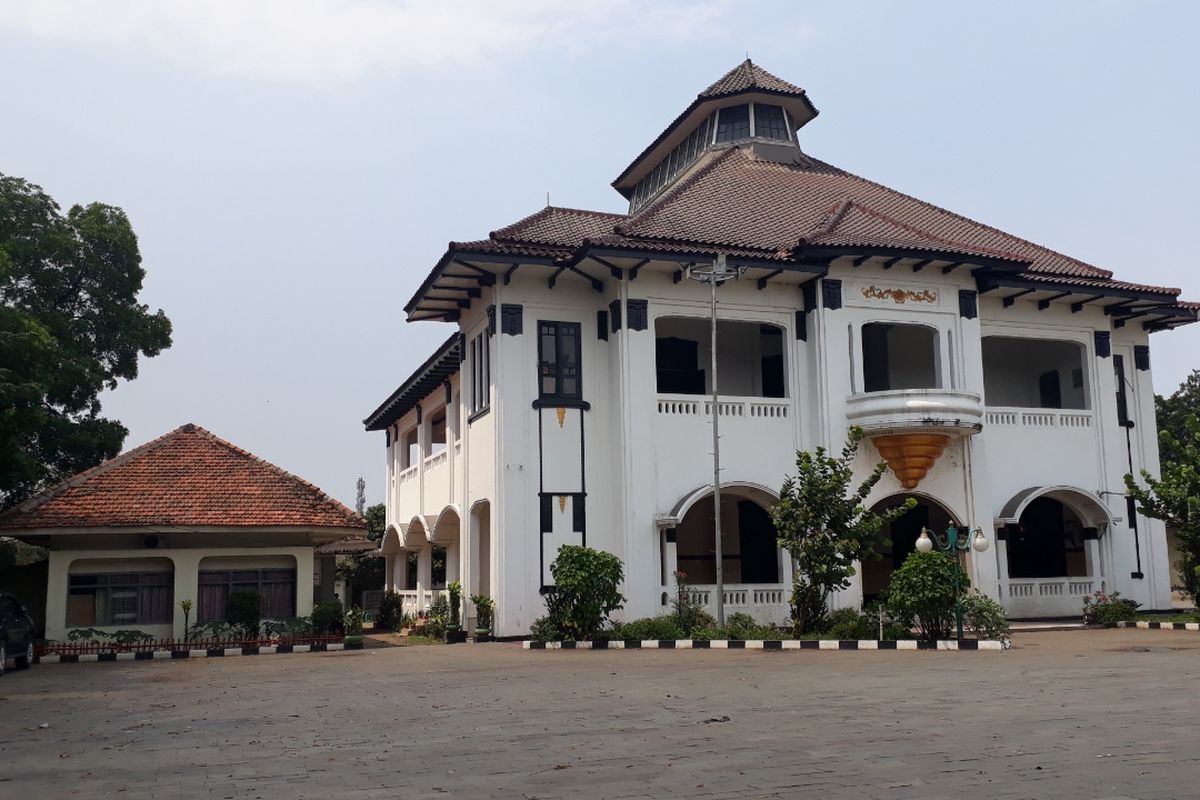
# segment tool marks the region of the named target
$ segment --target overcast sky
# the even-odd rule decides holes
[[[353,503],[356,478],[365,476],[369,503],[383,500],[384,434],[365,434],[361,422],[445,337],[450,329],[437,323],[404,323],[403,305],[451,240],[478,238],[551,202],[608,211],[625,210],[609,182],[702,89],[745,57],[803,88],[823,113],[800,133],[805,150],[849,170],[1116,272],[1121,279],[1180,287],[1200,301],[1196,240],[1199,214],[1200,2],[883,3],[824,2],[386,2],[382,0],[0,1],[0,171],[39,183],[64,206],[98,200],[125,208],[133,221],[148,274],[142,299],[174,321],[174,347],[142,365],[140,378],[104,397],[105,412],[128,425],[132,447],[191,420]],[[1156,388],[1169,393],[1198,362],[1199,325],[1152,337]]]

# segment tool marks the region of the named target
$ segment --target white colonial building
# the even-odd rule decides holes
[[[1100,589],[1119,591],[1150,608],[1170,608],[1169,566],[1163,525],[1133,513],[1123,493],[1123,474],[1158,465],[1148,334],[1195,321],[1198,306],[1178,300],[1178,290],[1115,281],[1110,273],[848,173],[804,153],[802,128],[818,115],[804,91],[745,61],[702,93],[613,181],[630,203],[627,215],[548,207],[479,241],[452,243],[406,307],[409,321],[454,322],[456,330],[364,423],[386,433],[388,583],[418,609],[449,579],[495,598],[497,635],[520,635],[545,611],[541,593],[558,546],[581,543],[617,554],[626,565],[626,619],[663,613],[677,567],[702,588],[714,580],[709,289],[686,278],[689,266],[721,260],[741,276],[718,289],[718,413],[721,427],[723,555],[726,609],[781,623],[786,619],[791,566],[778,548],[768,511],[798,449],[840,448],[850,425],[862,425],[869,438],[859,453],[863,475],[882,458],[891,466],[872,501],[886,506],[914,496],[919,505],[891,526],[891,557],[864,565],[857,586],[835,598],[838,606],[853,606],[880,593],[924,526],[982,528],[996,546],[968,557],[973,582],[1018,617],[1078,615],[1083,596]]]

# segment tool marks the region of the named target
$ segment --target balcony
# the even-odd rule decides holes
[[[982,430],[984,413],[980,397],[976,394],[954,390],[924,388],[880,391],[852,395],[847,400],[847,417],[849,422],[862,428],[905,488],[910,490],[916,487],[952,439],[971,436]]]

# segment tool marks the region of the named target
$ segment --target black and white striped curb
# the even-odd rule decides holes
[[[1185,623],[1183,622],[1159,622],[1137,621],[1135,622],[1122,622],[1110,623],[1105,627],[1130,628],[1164,630],[1177,630],[1200,631],[1200,623],[1194,622]]]
[[[102,662],[168,660],[299,653],[334,652],[363,649],[361,643],[353,645],[338,643],[315,643],[310,645],[285,645],[161,651],[117,652],[85,654],[49,654],[38,657],[37,663],[42,664]]]
[[[554,641],[550,642],[524,641],[523,648],[528,650],[613,649],[711,649],[734,650],[741,649],[778,650],[934,650],[947,651],[1004,650],[1011,646],[1008,642],[997,640],[939,640],[935,642],[911,640],[686,640],[623,640],[601,641]]]

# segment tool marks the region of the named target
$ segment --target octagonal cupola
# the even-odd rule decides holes
[[[733,146],[754,148],[757,156],[787,162],[799,154],[796,132],[818,114],[803,89],[773,75],[747,59],[699,94],[696,98],[624,171],[611,185],[630,201],[630,213],[636,212],[692,171],[710,152]]]

